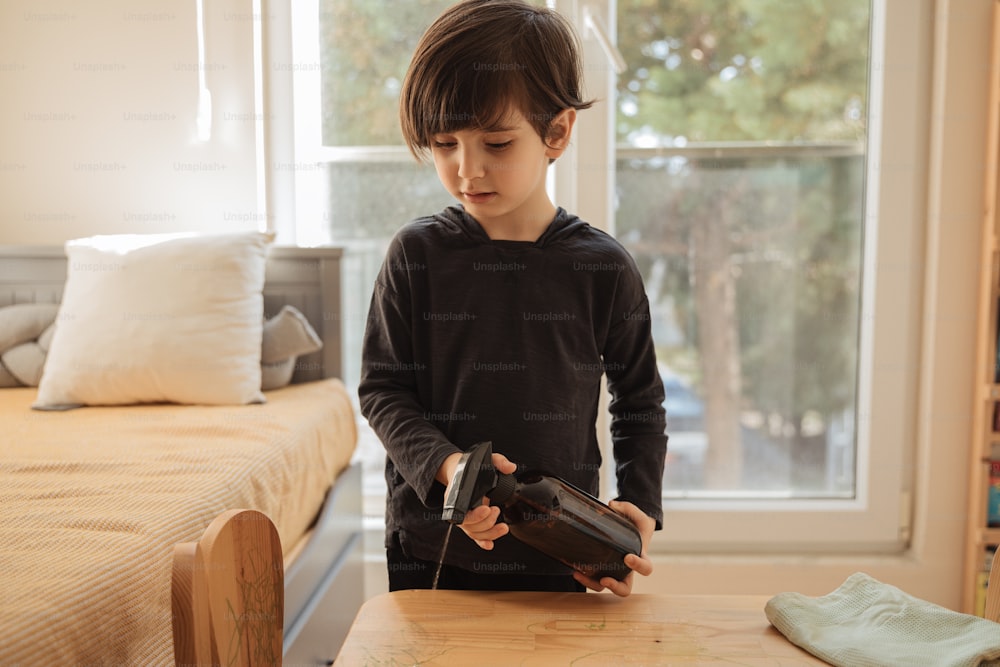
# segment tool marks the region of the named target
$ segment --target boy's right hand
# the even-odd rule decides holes
[[[494,546],[493,541],[509,533],[509,528],[506,523],[497,523],[500,513],[500,507],[489,507],[488,499],[484,497],[481,505],[467,512],[463,521],[459,526],[479,547],[485,550],[492,550]],[[455,471],[461,454],[452,454],[445,461],[439,470],[437,478],[448,480],[445,497],[447,497],[454,479]],[[512,474],[518,467],[501,454],[492,453],[492,463],[499,473]]]

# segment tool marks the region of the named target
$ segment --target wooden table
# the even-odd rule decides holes
[[[607,593],[535,593],[408,590],[379,595],[363,604],[334,665],[342,667],[373,665],[457,665],[480,667],[521,665],[545,667],[572,665],[580,667],[633,665],[728,665],[780,667],[827,664],[788,642],[766,619],[763,609],[768,596],[677,596],[637,594],[621,599]]]

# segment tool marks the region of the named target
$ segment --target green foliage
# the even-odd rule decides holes
[[[866,94],[869,4],[867,0],[618,0],[618,44],[630,68],[619,78],[618,139],[631,143],[653,136],[666,145],[675,137],[683,137],[687,142],[768,140],[799,141],[853,140],[863,137]]]
[[[399,90],[411,56],[421,35],[439,13],[452,4],[453,0],[321,0],[319,14],[322,78],[323,140],[325,145],[402,145],[398,116]]]

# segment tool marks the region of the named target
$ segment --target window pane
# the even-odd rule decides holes
[[[854,493],[854,428],[860,295],[869,14],[869,0],[818,0],[804,4],[775,0],[618,0],[618,44],[630,68],[619,77],[616,124],[618,142],[616,234],[638,261],[649,291],[653,329],[666,388],[670,447],[665,482],[665,496],[851,497]]]
[[[402,145],[398,119],[398,96],[409,60],[422,33],[439,13],[452,4],[452,0],[321,0],[319,21],[322,73],[322,144],[329,146],[372,145]]]

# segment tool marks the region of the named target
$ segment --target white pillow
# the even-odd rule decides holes
[[[260,369],[263,317],[263,289],[266,255],[272,236],[257,232],[212,235],[170,234],[97,236],[67,242],[68,275],[53,338],[45,363],[34,408],[56,410],[82,406],[162,402],[193,404],[240,404],[263,401]]]

